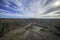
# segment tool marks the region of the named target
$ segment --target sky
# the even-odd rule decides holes
[[[0,0],[0,18],[60,18],[60,0]]]

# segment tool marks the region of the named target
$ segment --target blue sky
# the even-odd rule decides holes
[[[60,18],[59,14],[60,16],[60,13],[57,12],[60,12],[60,0],[0,0],[0,18]],[[55,14],[56,13],[58,14]]]

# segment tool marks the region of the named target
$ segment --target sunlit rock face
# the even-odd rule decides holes
[[[56,18],[56,17],[59,18],[60,16],[59,17],[57,17],[58,15],[56,17],[54,16],[54,13],[55,11],[59,11],[60,10],[60,0],[0,0],[0,18]],[[51,16],[53,14],[53,16]],[[51,14],[51,15],[50,14]],[[59,14],[60,15],[60,14]]]

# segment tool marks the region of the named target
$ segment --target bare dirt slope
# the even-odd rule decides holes
[[[36,27],[37,26],[33,27],[30,29],[26,29],[22,27],[23,28],[19,28],[11,31],[7,33],[1,38],[0,39],[1,40],[60,40],[60,38],[56,35],[55,35],[53,31],[49,29],[46,29],[39,27],[36,28]],[[38,28],[39,30],[37,30]],[[40,28],[41,29],[39,29],[39,28]],[[37,33],[37,31],[38,31],[38,32]]]
[[[0,40],[60,40],[60,19],[0,19]]]

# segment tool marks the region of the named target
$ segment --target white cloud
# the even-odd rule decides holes
[[[60,6],[60,1],[58,0],[56,0],[52,5],[52,7],[55,7]]]
[[[56,16],[60,15],[60,13],[57,12],[60,12],[60,10],[56,10],[58,11],[49,12],[51,13],[44,15],[47,16]]]
[[[44,6],[45,3],[47,2],[48,0],[33,0],[30,2],[29,7],[27,7],[25,8],[25,5],[24,6],[22,1],[26,2],[26,0],[7,0],[8,5],[6,5],[6,7],[9,7],[10,4],[8,2],[10,1],[16,3],[17,6],[19,7],[16,9],[15,10],[16,10],[20,12],[21,11],[23,14],[20,13],[12,13],[12,14],[11,13],[4,13],[4,12],[0,13],[0,15],[6,15],[7,16],[8,15],[8,16],[17,16],[17,17],[32,17],[32,18],[41,18],[41,17],[47,16],[48,17],[48,16],[54,16],[55,14],[54,14],[56,11],[50,13],[47,13],[48,10],[52,9],[52,8],[56,8],[54,7],[55,4],[58,5],[60,4],[58,2],[56,2],[56,0],[53,0],[49,3],[47,5]],[[44,14],[46,12],[46,14]],[[11,8],[14,9],[14,8]],[[56,3],[55,2],[56,2]],[[57,4],[56,4],[57,3]],[[54,4],[54,5],[53,5]],[[53,6],[52,5],[53,5]],[[59,14],[58,15],[59,15]]]

